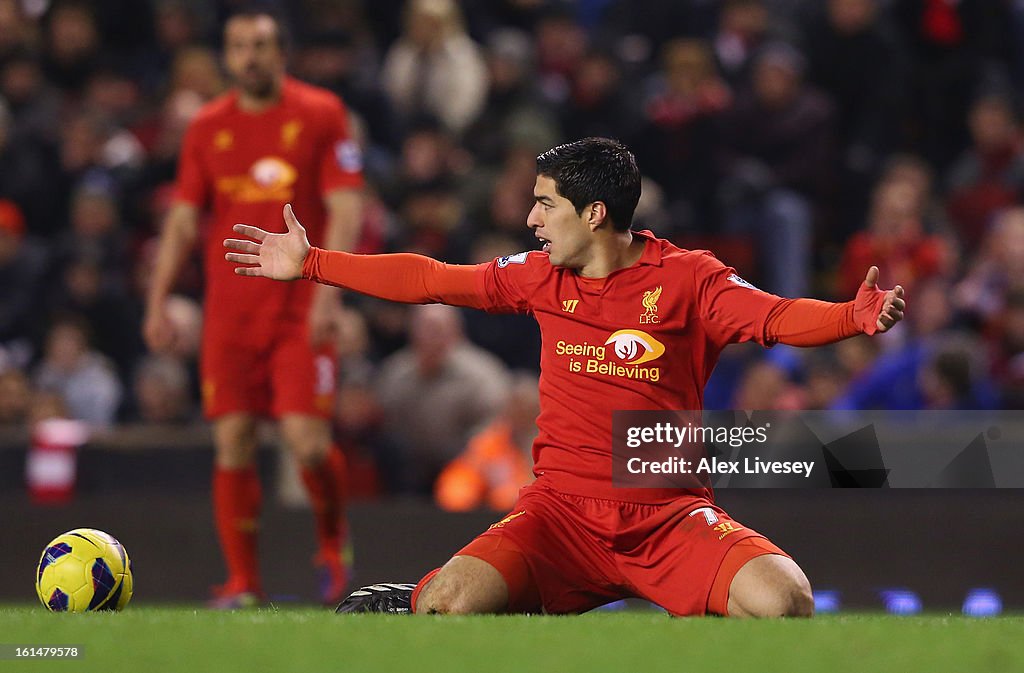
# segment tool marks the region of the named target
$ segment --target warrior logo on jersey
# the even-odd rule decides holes
[[[214,145],[216,149],[222,151],[230,149],[233,145],[233,139],[234,141],[233,133],[227,129],[221,129],[214,135]]]
[[[661,321],[658,315],[658,308],[657,303],[659,300],[663,289],[661,285],[652,290],[645,291],[642,298],[642,305],[646,311],[639,317],[640,324],[657,324]]]
[[[297,120],[292,120],[281,126],[281,140],[282,144],[286,150],[292,150],[302,129],[302,123]]]

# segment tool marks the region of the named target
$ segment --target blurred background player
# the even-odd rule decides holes
[[[335,385],[335,359],[330,340],[339,297],[335,289],[304,284],[283,285],[266,281],[266,293],[255,293],[222,262],[221,241],[236,221],[275,226],[283,203],[293,202],[313,225],[312,236],[328,249],[350,249],[357,235],[361,204],[361,159],[358,146],[349,136],[346,108],[335,95],[286,76],[286,41],[281,23],[265,12],[240,12],[228,19],[224,31],[224,62],[236,88],[208,104],[187,128],[179,161],[176,200],[165,221],[142,328],[148,346],[158,354],[173,348],[175,334],[164,305],[182,263],[199,234],[200,215],[208,209],[211,215],[204,241],[206,278],[204,327],[200,362],[204,414],[213,421],[215,452],[213,499],[216,526],[228,571],[227,583],[215,589],[214,606],[227,608],[258,603],[262,593],[256,553],[260,488],[255,462],[257,420],[268,416],[277,419],[284,443],[298,460],[316,518],[319,547],[316,562],[324,575],[320,598],[329,603],[341,597],[348,581],[343,550],[348,541],[344,515],[344,458],[332,442],[329,423]]]

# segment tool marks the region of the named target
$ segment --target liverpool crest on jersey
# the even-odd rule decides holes
[[[658,314],[658,303],[663,289],[661,285],[651,290],[645,291],[642,298],[642,304],[645,312],[641,314],[639,320],[640,324],[658,324],[660,321]]]

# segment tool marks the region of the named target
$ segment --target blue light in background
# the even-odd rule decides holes
[[[813,592],[815,612],[819,614],[835,613],[839,611],[841,607],[840,591],[836,590],[817,590]]]
[[[990,588],[976,588],[968,591],[968,593],[963,604],[962,611],[964,615],[974,617],[988,617],[1000,615],[1003,607],[1001,598],[995,590]]]
[[[885,589],[880,592],[880,596],[887,612],[896,615],[913,615],[922,612],[922,602],[918,595],[912,591],[905,589]]]

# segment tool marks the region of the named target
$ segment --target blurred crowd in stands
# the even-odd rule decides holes
[[[538,246],[524,223],[532,202],[536,153],[560,142],[591,135],[615,136],[633,147],[646,180],[635,224],[690,248],[709,248],[758,287],[786,296],[851,299],[870,264],[880,266],[882,286],[905,285],[909,319],[882,338],[855,338],[821,350],[729,348],[707,389],[708,408],[1020,409],[1024,403],[1024,153],[1020,112],[1024,87],[1024,4],[1006,0],[282,0],[273,7],[290,25],[292,74],[342,95],[365,153],[369,184],[359,252],[416,251],[451,262],[474,263]],[[182,340],[173,356],[150,356],[140,337],[141,308],[159,226],[170,202],[181,133],[200,107],[229,87],[219,64],[220,26],[238,2],[225,0],[0,0],[0,427],[62,415],[95,424],[200,422],[195,361],[201,318],[198,256],[176,289],[172,314]],[[405,307],[349,295],[336,320],[342,361],[336,423],[363,491],[431,491],[436,477],[438,499],[455,510],[488,502],[500,510],[528,467],[539,348],[537,329],[529,316],[490,316],[443,307]]]

